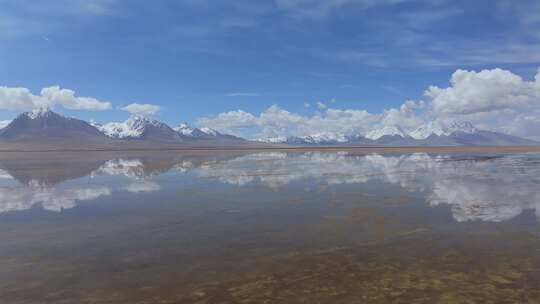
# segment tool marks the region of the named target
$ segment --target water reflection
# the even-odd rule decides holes
[[[76,187],[64,190],[60,190],[53,188],[45,188],[37,186],[30,186],[28,187],[4,187],[0,188],[0,212],[27,210],[31,208],[36,204],[40,204],[44,210],[58,212],[67,209],[75,207],[77,201],[81,201],[92,200],[102,196],[109,195],[112,193],[111,188],[105,186],[83,187]]]
[[[167,180],[176,180],[184,176],[198,183],[217,182],[233,187],[259,185],[275,190],[285,189],[301,182],[329,185],[380,183],[395,186],[405,193],[418,193],[429,206],[449,206],[453,217],[457,222],[476,221],[500,222],[512,219],[527,210],[533,210],[540,219],[540,154],[488,155],[430,154],[423,153],[383,155],[373,154],[366,155],[342,152],[332,153],[317,152],[297,153],[267,152],[263,153],[216,155],[190,155],[176,154],[136,156],[106,156],[83,160],[71,159],[51,162],[47,160],[28,162],[0,160],[0,213],[27,210],[35,206],[41,206],[44,210],[56,212],[75,207],[78,203],[112,195],[116,192],[147,193],[162,191],[163,179],[158,178],[167,173]]]

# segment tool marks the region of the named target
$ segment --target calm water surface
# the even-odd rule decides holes
[[[175,153],[169,152],[149,155],[129,153],[37,154],[0,155],[0,303],[401,303],[540,303],[540,154],[358,154],[350,152]]]

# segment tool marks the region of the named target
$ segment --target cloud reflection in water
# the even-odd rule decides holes
[[[105,161],[97,165],[88,175],[92,177],[94,182],[99,184],[101,176],[113,176],[126,179],[127,183],[117,189],[134,193],[158,192],[163,189],[155,177],[166,172],[172,173],[166,178],[174,178],[181,174],[205,183],[210,179],[239,187],[252,184],[258,184],[279,190],[295,182],[308,181],[330,185],[347,184],[362,184],[372,181],[399,186],[404,191],[421,193],[432,207],[448,203],[455,220],[461,222],[474,220],[500,222],[511,219],[526,210],[534,210],[540,219],[540,154],[503,155],[505,156],[430,154],[422,153],[383,155],[374,154],[358,155],[343,152],[316,152],[298,153],[266,152],[239,155],[231,157],[189,158],[178,155],[164,160],[119,158]],[[74,207],[77,201],[92,200],[112,193],[112,188],[105,184],[98,186],[64,186],[65,190],[45,186],[41,183],[30,182],[19,186],[0,187],[0,212],[26,210],[39,203],[45,210],[56,211]],[[7,179],[11,178],[9,170],[0,170],[0,178]],[[24,180],[32,180],[30,176]]]

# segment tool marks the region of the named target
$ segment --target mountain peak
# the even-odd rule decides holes
[[[466,133],[474,133],[478,131],[471,122],[465,121],[453,121],[449,126],[448,128],[450,132],[454,132],[458,131]]]
[[[1,132],[0,137],[12,139],[21,139],[44,140],[45,138],[68,139],[77,139],[85,138],[93,140],[102,140],[106,138],[99,131],[99,130],[87,122],[79,119],[66,117],[54,112],[49,108],[45,107],[41,107],[28,112],[23,113],[8,124]]]
[[[206,135],[216,136],[220,134],[219,132],[211,128],[205,127],[204,127],[200,129],[203,133],[208,134]]]
[[[123,122],[113,122],[105,124],[98,129],[108,137],[122,139],[126,138],[137,139],[147,138],[151,139],[168,140],[178,140],[178,134],[166,124],[155,119],[139,115],[133,115]]]
[[[195,131],[195,128],[191,127],[187,122],[181,122],[177,127],[173,128],[175,131],[183,135],[188,136],[192,136],[194,131]]]
[[[406,136],[402,129],[398,126],[393,125],[389,126],[385,126],[379,129],[375,129],[367,133],[365,137],[369,139],[376,140],[384,136],[395,136],[404,137]]]
[[[433,135],[438,136],[448,136],[455,132],[459,132],[471,134],[478,131],[471,122],[465,121],[452,121],[450,124],[446,125],[438,121],[430,121],[420,126],[409,134],[413,138],[418,140],[425,139]]]
[[[130,125],[135,127],[138,126],[143,126],[148,124],[156,126],[163,124],[163,123],[155,119],[140,115],[131,115],[126,121],[126,123]]]
[[[55,113],[48,107],[41,107],[39,108],[33,109],[32,111],[23,113],[22,115],[26,116],[31,119],[35,119],[39,118],[48,117],[55,114],[58,115],[60,114]]]
[[[421,139],[425,139],[433,135],[439,136],[444,135],[448,135],[448,128],[446,128],[443,124],[438,121],[430,121],[420,126],[409,134],[412,138],[420,140]]]

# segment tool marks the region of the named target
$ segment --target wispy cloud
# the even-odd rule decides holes
[[[114,8],[118,5],[117,0],[53,0],[47,1],[46,6],[43,2],[29,1],[1,0],[2,9],[0,12],[0,36],[11,37],[15,37],[35,35],[40,35],[47,41],[48,37],[44,35],[73,25],[66,20],[66,17],[72,17],[76,18],[87,17],[113,16],[120,12]]]
[[[226,93],[225,96],[230,97],[257,97],[262,96],[262,94],[254,92],[233,92],[229,93]]]
[[[128,105],[121,108],[120,109],[129,113],[136,115],[141,115],[145,116],[152,115],[160,111],[161,110],[161,106],[152,104],[145,104],[133,103]]]
[[[330,14],[339,9],[346,7],[353,7],[359,9],[367,9],[372,7],[392,5],[409,1],[407,0],[275,0],[275,4],[279,9],[288,13],[292,16],[297,18],[320,19],[327,18]]]

